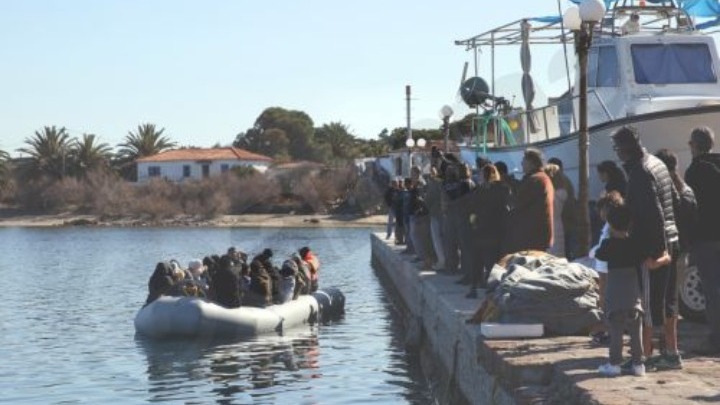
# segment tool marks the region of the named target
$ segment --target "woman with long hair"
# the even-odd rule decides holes
[[[602,162],[597,166],[597,170],[600,180],[605,186],[605,194],[615,191],[619,192],[622,197],[625,197],[626,193],[627,183],[626,177],[624,171],[613,161],[607,160]]]
[[[564,224],[562,214],[569,197],[568,191],[562,178],[559,165],[550,163],[543,168],[545,172],[551,180],[554,188],[553,211],[553,244],[547,252],[557,257],[565,257],[565,237]]]

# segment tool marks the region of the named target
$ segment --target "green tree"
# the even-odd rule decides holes
[[[62,178],[67,174],[67,170],[71,163],[71,148],[72,140],[64,127],[58,129],[56,126],[46,127],[41,131],[36,131],[33,137],[24,139],[27,147],[19,148],[18,151],[29,154],[31,159],[22,167],[23,173],[31,179],[38,179],[45,178],[53,180]]]
[[[359,151],[361,156],[366,157],[374,157],[381,156],[387,154],[390,150],[390,146],[385,140],[373,139],[368,140],[360,140]]]
[[[73,157],[73,173],[78,177],[86,177],[87,174],[93,171],[107,169],[112,156],[112,148],[106,143],[99,143],[95,134],[83,134],[81,140],[76,140],[72,148],[71,153]]]
[[[4,190],[10,181],[10,173],[11,175],[10,166],[10,156],[5,150],[0,150],[0,191]]]
[[[121,174],[127,179],[136,180],[137,176],[135,160],[139,158],[154,155],[171,148],[177,144],[164,135],[163,137],[164,128],[157,130],[155,124],[147,123],[138,126],[136,132],[129,131],[124,142],[118,145],[120,148],[118,152],[116,164],[119,166]]]
[[[346,160],[355,158],[359,155],[358,150],[359,143],[346,125],[339,122],[331,122],[315,130],[315,144],[327,145],[331,156],[339,160]]]
[[[387,140],[391,150],[394,150],[406,148],[407,133],[407,129],[403,127],[399,127],[394,129],[387,138]],[[427,141],[443,139],[442,129],[438,128],[439,129],[413,129],[412,134],[413,139],[416,140],[423,138]]]
[[[314,160],[315,156],[314,146],[314,129],[312,120],[305,112],[275,107],[271,107],[264,110],[256,120],[253,127],[245,132],[238,135],[233,146],[247,149],[254,152],[261,153],[270,145],[281,146],[282,142],[278,145],[278,132],[269,130],[282,130],[287,140],[287,155],[291,158],[297,160]],[[282,148],[274,148],[271,155],[283,155]]]

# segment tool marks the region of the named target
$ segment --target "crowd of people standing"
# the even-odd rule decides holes
[[[688,253],[692,254],[701,276],[706,302],[706,317],[711,334],[705,345],[693,349],[698,353],[720,355],[720,225],[720,173],[720,154],[712,153],[715,133],[709,128],[695,128],[689,138],[692,159],[683,179],[679,173],[677,156],[669,150],[659,150],[654,155],[647,152],[636,129],[630,126],[621,128],[612,135],[613,145],[621,165],[609,160],[597,165],[597,175],[605,187],[594,206],[592,221],[597,229],[593,234],[594,246],[590,253],[598,275],[601,300],[607,327],[593,338],[595,342],[610,345],[609,361],[598,369],[601,374],[609,376],[624,374],[643,375],[647,369],[658,370],[683,368],[677,341],[678,302],[677,280],[678,260]],[[461,276],[457,283],[471,285],[467,298],[477,298],[477,287],[485,287],[490,269],[506,254],[529,250],[542,251],[572,260],[577,257],[578,220],[574,186],[563,171],[563,162],[555,157],[545,162],[540,151],[527,148],[522,159],[523,178],[519,181],[509,174],[505,163],[477,159],[476,172],[452,154],[432,148],[430,173],[424,178],[419,167],[412,167],[410,177],[393,181],[384,196],[389,211],[387,238],[395,237],[395,244],[407,246],[404,253],[416,254],[425,269]],[[623,363],[621,353],[623,332],[631,335],[632,358]],[[660,335],[660,347],[653,347],[655,334]]]
[[[433,147],[429,176],[424,178],[418,166],[412,167],[408,178],[393,180],[384,196],[389,211],[387,233],[388,240],[393,235],[396,244],[406,246],[405,253],[416,255],[425,268],[448,274],[462,275],[458,283],[470,285],[469,298],[477,297],[477,288],[486,286],[488,275],[493,265],[506,253],[528,250],[547,250],[558,243],[553,243],[554,233],[565,235],[573,231],[557,230],[553,220],[555,206],[561,218],[570,204],[572,185],[562,172],[562,163],[558,160],[548,166],[544,164],[542,155],[538,150],[528,149],[525,153],[522,165],[525,176],[521,182],[509,174],[505,164],[478,159],[476,173],[452,153],[445,154]],[[562,201],[556,202],[554,184],[558,184],[557,190],[562,190]],[[564,254],[567,249],[563,246],[559,252]],[[560,236],[564,246],[566,238]]]

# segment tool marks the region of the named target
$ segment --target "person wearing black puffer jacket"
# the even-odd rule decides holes
[[[655,156],[648,154],[642,145],[636,128],[626,126],[619,129],[612,136],[615,151],[622,162],[628,177],[626,203],[630,209],[633,222],[630,235],[643,261],[640,271],[643,289],[643,309],[645,314],[643,334],[643,346],[646,356],[651,363],[657,359],[650,359],[653,349],[652,345],[653,327],[664,327],[666,318],[673,318],[678,309],[666,306],[666,291],[671,271],[670,265],[660,267],[656,269],[651,265],[655,260],[667,254],[678,254],[678,233],[675,221],[674,208],[677,204],[678,194],[665,164]],[[666,340],[674,341],[677,336],[669,336],[665,328]],[[676,357],[678,353],[668,353]]]
[[[720,272],[718,268],[720,262],[720,154],[711,153],[714,145],[714,132],[709,128],[695,128],[691,134],[689,144],[693,159],[685,174],[685,181],[694,191],[698,207],[698,224],[695,230],[692,250],[699,271],[706,300],[706,319],[710,329],[709,339],[704,347],[699,347],[693,350],[699,354],[716,355],[720,354]]]

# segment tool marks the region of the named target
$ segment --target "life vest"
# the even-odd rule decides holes
[[[308,252],[303,259],[308,265],[310,269],[311,281],[318,281],[319,275],[320,262],[316,256],[312,252]]]

